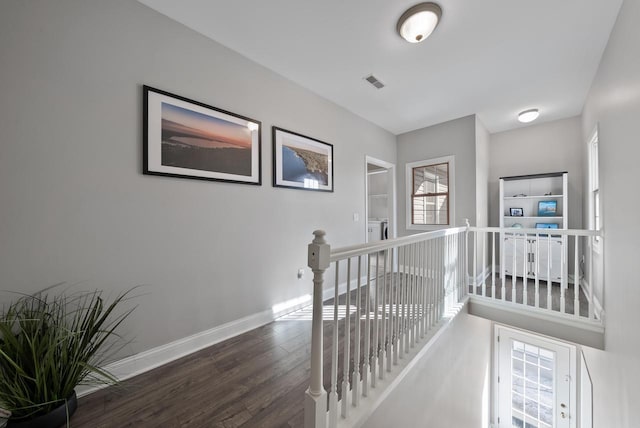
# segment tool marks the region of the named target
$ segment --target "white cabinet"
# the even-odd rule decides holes
[[[514,234],[505,234],[500,241],[502,278],[506,275],[531,278],[535,278],[537,270],[539,279],[559,282],[566,286],[567,271],[562,265],[567,259],[566,237],[554,236],[553,229],[568,229],[568,172],[552,173],[506,177],[500,177],[500,228],[514,228]],[[517,230],[522,229],[538,229],[529,233],[518,233]]]
[[[528,278],[535,279],[537,271],[539,280],[545,281],[549,279],[553,282],[562,282],[562,276],[563,272],[561,264],[562,262],[563,238],[559,237],[545,237],[539,236],[537,242],[535,235],[514,235],[504,237],[502,245],[504,257],[504,273],[507,275],[515,275],[522,278],[523,274]]]

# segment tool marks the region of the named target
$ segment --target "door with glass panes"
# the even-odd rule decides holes
[[[573,377],[572,346],[536,335],[526,333],[498,325],[496,329],[497,383],[497,424],[499,428],[568,428],[575,427],[575,418],[572,412],[575,405],[572,401],[572,388],[576,388]]]

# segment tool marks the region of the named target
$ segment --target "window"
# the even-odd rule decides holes
[[[593,230],[601,230],[601,208],[600,199],[599,176],[598,134],[597,128],[589,143],[588,149],[589,173],[589,228]],[[600,244],[600,237],[594,237],[594,249],[598,252]]]
[[[407,203],[407,229],[432,229],[441,226],[448,226],[454,224],[453,209],[453,155],[448,157],[416,162],[407,164],[407,188],[409,192]]]

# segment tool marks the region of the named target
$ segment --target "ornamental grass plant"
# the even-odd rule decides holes
[[[104,299],[102,291],[52,293],[53,287],[32,295],[21,295],[13,302],[5,306],[0,314],[0,407],[9,410],[12,414],[11,421],[25,421],[47,413],[65,404],[78,385],[100,385],[117,383],[117,379],[101,366],[123,346],[124,342],[116,330],[136,307],[122,310],[123,302],[128,299],[131,290],[119,295],[109,303]]]

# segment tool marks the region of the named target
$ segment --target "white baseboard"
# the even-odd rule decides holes
[[[226,323],[221,325],[177,340],[142,352],[109,364],[104,368],[121,381],[143,373],[193,353],[200,350],[271,322],[276,318],[272,310],[268,310]],[[103,388],[102,386],[94,387],[78,387],[77,391],[79,398]]]

